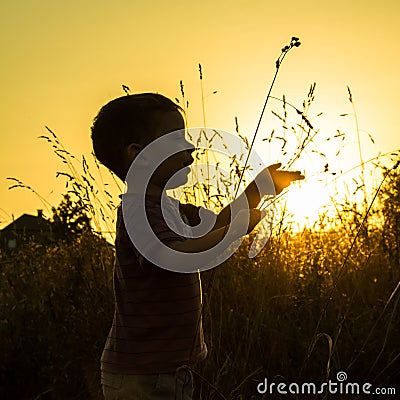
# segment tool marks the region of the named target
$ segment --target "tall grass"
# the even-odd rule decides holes
[[[112,267],[113,251],[107,243],[93,235],[84,235],[70,243],[63,242],[46,246],[31,242],[11,256],[0,254],[0,339],[0,399],[48,399],[99,398],[99,363],[98,358],[111,323],[113,311],[111,271]]]
[[[400,323],[398,306],[400,273],[399,250],[400,222],[395,217],[397,211],[388,212],[394,196],[398,196],[399,175],[394,171],[384,170],[387,177],[376,201],[370,194],[367,200],[372,207],[367,216],[365,205],[353,201],[352,193],[341,201],[332,199],[334,213],[321,213],[316,229],[306,228],[293,233],[291,219],[282,195],[278,200],[282,214],[275,224],[270,239],[257,258],[250,260],[247,255],[254,236],[248,237],[236,253],[215,271],[203,272],[203,281],[207,283],[213,273],[212,285],[204,285],[207,306],[203,311],[205,334],[209,352],[208,359],[196,367],[196,398],[207,400],[223,398],[232,400],[261,398],[256,391],[257,383],[266,378],[271,382],[324,382],[335,377],[337,371],[346,371],[351,382],[370,382],[377,386],[395,386],[400,378]],[[0,253],[1,278],[0,283],[0,399],[102,399],[99,373],[101,353],[113,316],[112,272],[113,252],[109,245],[97,235],[84,233],[70,243],[60,242],[44,246],[33,242],[12,255]],[[81,162],[65,149],[54,132],[49,129],[45,137],[67,168],[57,174],[66,178],[67,188],[85,204],[95,231],[113,234],[116,202],[109,185],[103,180],[104,171],[96,162],[92,168],[84,157]],[[291,167],[308,151],[320,157],[324,166],[326,156],[320,154],[319,133],[308,114],[314,98],[315,85],[312,85],[301,110],[282,98],[282,112],[273,112],[281,126],[264,139],[281,151],[286,167]],[[225,187],[217,188],[217,193],[233,193],[243,172],[236,161],[244,155],[233,155],[231,164],[232,174],[220,180]],[[209,187],[202,185],[186,193],[186,201],[198,201],[199,196],[217,209],[225,205],[226,199],[212,196]],[[340,132],[321,141],[336,141],[339,151],[344,134]],[[240,133],[238,125],[237,132],[248,149],[249,142]],[[297,120],[290,123],[290,108]],[[13,179],[16,187],[24,186],[23,182]],[[187,105],[181,82],[183,101]],[[332,173],[327,167],[323,173]]]
[[[265,377],[274,382],[322,382],[343,369],[354,382],[370,382],[376,385],[393,386],[398,382],[400,345],[398,339],[400,332],[398,305],[400,272],[397,264],[393,266],[382,242],[382,229],[370,230],[368,243],[362,239],[352,251],[345,269],[338,275],[344,256],[348,251],[357,225],[345,211],[342,217],[347,223],[335,231],[315,231],[308,229],[296,234],[285,231],[276,232],[257,258],[250,262],[247,255],[251,237],[235,255],[219,267],[214,279],[204,314],[205,335],[209,350],[208,359],[197,366],[196,392],[200,399],[221,399],[207,382],[211,382],[226,399],[260,398],[256,392],[256,384]],[[99,375],[99,358],[112,320],[113,302],[111,270],[113,254],[108,245],[91,235],[80,239],[69,245],[62,244],[46,247],[32,243],[11,258],[2,255],[0,297],[1,399],[101,399]],[[207,271],[202,278],[208,280]]]

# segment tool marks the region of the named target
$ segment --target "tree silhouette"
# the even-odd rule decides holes
[[[91,233],[90,219],[87,213],[87,207],[78,196],[74,201],[69,194],[65,194],[58,207],[52,207],[52,229],[53,239],[57,240],[64,240],[68,242],[84,233]]]

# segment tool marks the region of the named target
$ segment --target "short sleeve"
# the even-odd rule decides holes
[[[186,239],[180,235],[172,230],[165,221],[160,208],[157,204],[155,205],[150,205],[146,206],[147,215],[150,225],[153,229],[154,233],[161,242],[166,243],[170,241],[180,240],[181,241]]]
[[[214,212],[203,207],[192,205],[194,204],[186,203],[181,203],[180,206],[180,211],[184,213],[187,218],[190,225],[191,226],[195,226],[199,224],[201,222],[200,217],[200,210],[205,217],[209,214],[212,218],[216,218],[216,216]]]
[[[136,195],[128,195],[124,194],[122,198],[124,210],[122,214],[124,227],[130,242],[130,246],[134,253],[140,265],[143,266],[153,252],[157,252],[162,245],[173,241],[184,241],[185,237],[176,232],[171,227],[171,223],[167,224],[161,210],[161,204],[160,200],[152,196],[148,196],[145,201],[146,218],[147,222],[145,223],[141,220],[143,217],[136,218],[135,216],[140,214],[141,210],[140,203],[140,197]],[[165,210],[169,215],[171,210]],[[147,231],[150,228],[152,232]]]

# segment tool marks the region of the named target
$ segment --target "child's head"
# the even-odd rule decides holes
[[[124,181],[131,162],[133,145],[138,151],[158,137],[168,132],[179,129],[184,129],[184,120],[181,113],[182,109],[176,104],[164,96],[154,93],[144,93],[120,97],[113,100],[102,107],[94,120],[91,130],[94,153],[98,160]]]

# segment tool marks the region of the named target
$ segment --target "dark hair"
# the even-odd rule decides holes
[[[125,147],[131,143],[138,143],[145,146],[151,142],[154,138],[154,131],[157,127],[158,122],[155,113],[159,111],[169,112],[172,111],[183,111],[180,106],[176,104],[168,98],[160,94],[154,93],[140,93],[117,98],[104,105],[94,119],[91,129],[91,135],[94,153],[98,160],[122,179],[125,177],[126,172],[121,164],[121,154]]]

